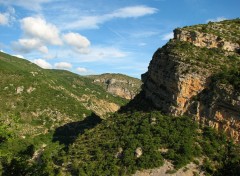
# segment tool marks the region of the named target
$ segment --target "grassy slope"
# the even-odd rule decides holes
[[[108,93],[100,86],[93,84],[91,79],[77,75],[67,71],[57,70],[45,70],[26,60],[11,56],[4,53],[0,53],[0,139],[0,159],[3,163],[11,161],[21,150],[23,150],[32,145],[34,146],[36,151],[44,142],[51,146],[53,143],[51,142],[56,128],[65,124],[82,121],[86,117],[91,117],[94,111],[105,113],[109,110],[109,104],[116,104],[116,106],[121,106],[127,103],[127,101],[119,97],[115,97]],[[88,121],[82,123],[83,128],[89,127]],[[17,94],[17,89],[23,89]],[[90,122],[90,128],[92,125]]]

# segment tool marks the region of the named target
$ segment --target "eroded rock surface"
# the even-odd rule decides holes
[[[192,26],[190,31],[188,28],[178,29],[174,30],[174,38],[161,48],[155,52],[148,68],[148,72],[142,75],[144,96],[153,103],[153,105],[164,113],[176,116],[185,115],[191,116],[201,123],[226,132],[229,136],[233,137],[236,141],[240,141],[240,101],[239,99],[240,91],[237,75],[240,65],[239,45],[236,41],[240,40],[239,38],[232,38],[232,42],[224,38],[226,35],[230,40],[232,35],[225,32],[222,36],[199,32],[199,26],[195,26],[196,30]],[[219,73],[227,77],[223,82],[217,80],[214,82],[214,76]],[[236,80],[229,76],[228,70],[235,70]],[[236,28],[240,30],[240,23],[236,23]],[[219,28],[224,25],[215,24]],[[220,30],[220,35],[225,29]]]

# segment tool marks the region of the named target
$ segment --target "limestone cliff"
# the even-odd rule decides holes
[[[188,115],[194,117],[203,124],[211,126],[219,130],[223,130],[237,141],[240,141],[240,81],[239,83],[240,76],[239,72],[240,68],[240,57],[239,53],[240,47],[240,20],[236,19],[215,23],[210,23],[206,25],[202,25],[192,26],[174,30],[174,39],[170,40],[166,45],[156,51],[148,68],[148,72],[142,75],[142,79],[144,83],[142,87],[145,98],[151,101],[155,107],[159,109],[164,113],[174,115]]]
[[[112,94],[129,100],[132,99],[139,93],[141,85],[142,84],[140,80],[135,78],[130,77],[125,75],[119,74],[103,74],[101,75],[94,75],[89,77],[92,78],[93,78],[93,83],[100,85],[108,92]]]

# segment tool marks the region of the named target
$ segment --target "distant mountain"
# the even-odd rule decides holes
[[[141,80],[125,75],[121,74],[117,74],[105,73],[107,74],[97,75],[92,75],[88,77],[91,78],[92,78],[94,83],[98,84],[96,85],[101,85],[106,91],[114,95],[116,95],[126,99],[133,99],[140,91],[142,83]]]

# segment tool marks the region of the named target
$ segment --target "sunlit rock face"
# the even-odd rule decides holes
[[[142,75],[143,86],[142,87],[145,98],[151,101],[155,107],[164,113],[176,116],[185,115],[191,116],[201,123],[215,128],[218,130],[225,131],[229,136],[233,137],[236,141],[240,141],[240,90],[230,84],[225,84],[212,81],[213,75],[221,71],[221,68],[216,64],[208,64],[206,60],[204,65],[195,59],[195,53],[202,49],[204,52],[213,48],[221,51],[223,57],[233,55],[237,58],[239,57],[239,44],[234,41],[229,41],[222,37],[209,33],[198,32],[200,30],[187,29],[174,29],[174,39],[155,52],[146,73]],[[182,50],[178,49],[176,53],[175,46],[180,44],[188,43],[191,47]],[[209,59],[214,60],[215,55],[209,55]],[[235,64],[235,65],[240,67],[238,59]]]

